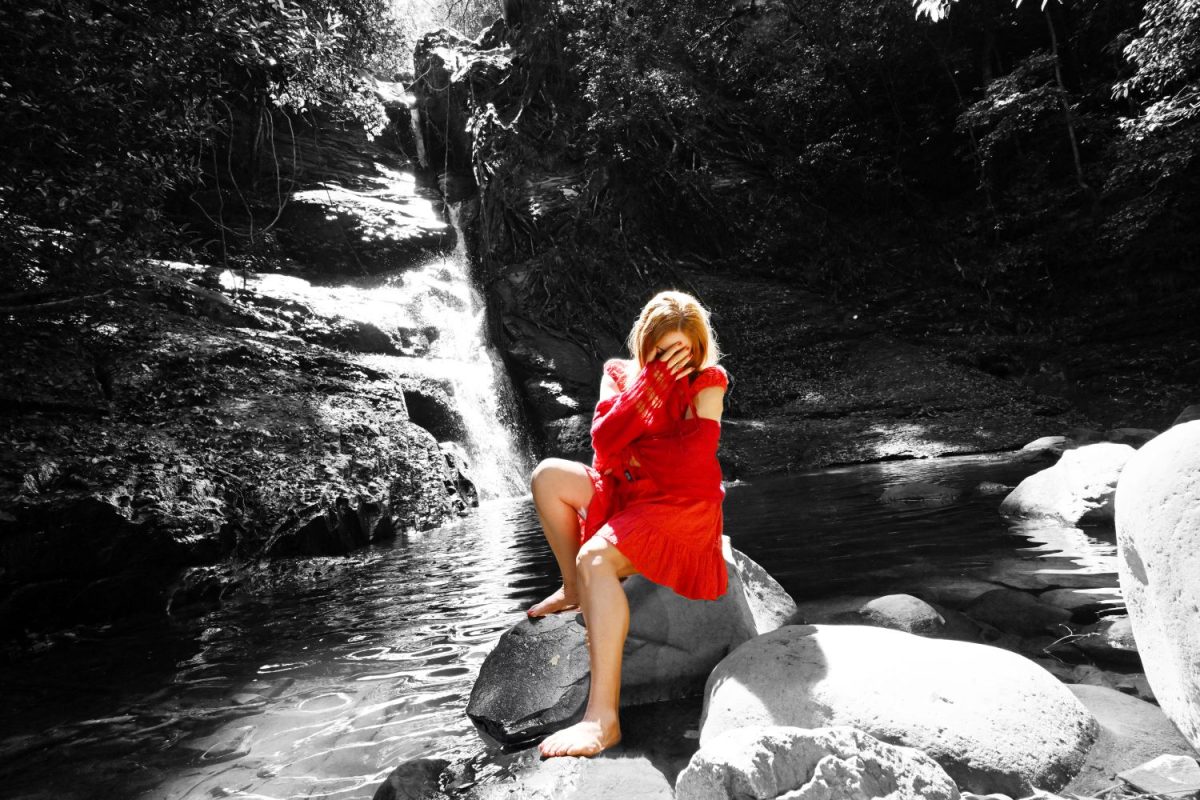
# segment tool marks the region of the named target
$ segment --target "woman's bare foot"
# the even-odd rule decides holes
[[[553,593],[527,610],[527,616],[535,618],[562,611],[578,608],[578,600],[575,594],[567,594],[565,588],[561,587]]]
[[[543,757],[574,756],[594,756],[620,742],[621,736],[618,719],[614,716],[611,720],[587,718],[576,724],[551,735],[538,746]]]

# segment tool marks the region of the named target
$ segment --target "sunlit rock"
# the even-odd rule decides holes
[[[630,626],[623,660],[621,698],[622,705],[646,703],[699,693],[712,667],[738,645],[759,634],[779,627],[795,613],[795,604],[782,588],[758,565],[727,544],[725,557],[729,570],[729,588],[723,597],[715,601],[688,600],[637,575],[623,583],[630,607]],[[502,743],[528,740],[559,728],[582,714],[590,682],[589,664],[582,614],[566,612],[534,620],[523,620],[507,632],[483,663],[466,711],[481,729]]]
[[[1116,520],[1120,582],[1126,599],[1134,637],[1152,688],[1160,706],[1194,746],[1200,748],[1200,545],[1200,421],[1189,421],[1171,428],[1139,450],[1124,471],[1118,488]]]
[[[771,726],[759,728],[729,729],[699,750],[675,782],[677,800],[732,800],[785,797],[789,800],[860,800],[864,798],[886,798],[890,800],[958,800],[958,788],[938,763],[920,750],[887,744],[854,728],[841,727],[809,729]]]
[[[1194,404],[1186,407],[1176,418],[1173,422],[1171,426],[1177,426],[1191,421],[1200,420],[1200,404]]]
[[[1099,443],[1064,452],[1060,460],[1053,466],[1026,478],[1002,502],[1000,512],[1008,516],[1056,518],[1070,524],[1112,520],[1112,499],[1122,469],[1135,451],[1127,444]]]
[[[983,793],[999,791],[1019,798],[1037,786],[1053,790],[1067,783],[1081,765],[1098,729],[1092,716],[1059,681],[1028,659],[990,646],[919,637],[897,631],[860,626],[788,626],[759,637],[738,648],[714,669],[707,685],[701,736],[702,748],[728,729],[776,724],[807,728],[849,725],[882,740],[923,750],[940,764],[962,789]]]
[[[594,758],[555,758],[541,761],[535,749],[524,753],[505,765],[505,777],[500,780],[482,782],[460,795],[468,800],[564,800],[568,798],[604,800],[615,798],[626,800],[672,800],[675,796],[665,775],[646,756],[631,756],[610,752]]]
[[[1068,687],[1098,721],[1100,728],[1098,737],[1079,772],[1061,792],[1067,796],[1094,795],[1113,784],[1113,775],[1162,754],[1195,755],[1188,743],[1158,706],[1104,686],[1072,685]]]

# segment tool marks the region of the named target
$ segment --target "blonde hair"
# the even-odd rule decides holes
[[[715,335],[712,330],[709,312],[691,295],[681,291],[669,290],[658,293],[645,305],[627,337],[627,345],[631,356],[641,368],[647,363],[657,341],[666,334],[676,330],[682,331],[692,342],[692,356],[690,364],[695,370],[715,365],[721,356]]]

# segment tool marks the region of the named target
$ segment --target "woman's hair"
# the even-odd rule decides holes
[[[645,305],[626,339],[630,354],[642,367],[648,362],[657,341],[666,334],[676,330],[682,331],[692,342],[691,366],[697,370],[716,364],[720,357],[717,341],[711,327],[709,312],[692,295],[679,291],[670,290],[658,293]]]

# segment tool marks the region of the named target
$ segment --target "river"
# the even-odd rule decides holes
[[[477,757],[485,764],[492,752],[465,716],[464,708],[480,664],[499,636],[556,583],[551,559],[527,496],[485,501],[474,515],[448,526],[407,535],[344,558],[275,564],[248,576],[240,598],[201,616],[168,622],[145,620],[60,635],[38,652],[0,670],[5,715],[0,727],[0,783],[11,800],[108,797],[181,800],[218,797],[367,799],[396,764],[413,757]],[[735,545],[763,565],[799,600],[843,594],[885,594],[940,577],[987,574],[996,568],[1079,572],[1093,585],[1116,585],[1112,531],[1010,527],[995,513],[1001,497],[969,491],[982,480],[1012,484],[1041,467],[1000,455],[860,465],[733,484],[726,499],[726,531]],[[880,503],[877,498],[888,485],[932,480],[965,490],[960,500],[937,506]],[[627,741],[644,740],[645,732],[627,732]]]

